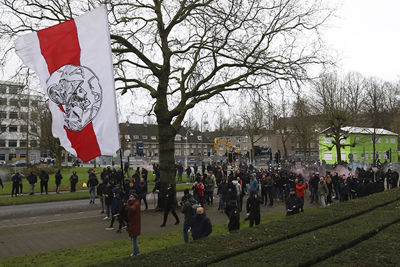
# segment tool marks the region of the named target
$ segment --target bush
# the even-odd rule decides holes
[[[125,259],[104,264],[104,265],[112,265],[131,266],[134,264],[141,266],[202,266],[212,264],[236,255],[249,252],[259,248],[267,246],[308,233],[343,222],[379,208],[399,200],[398,194],[400,190],[396,189],[382,193],[368,196],[364,198],[346,202],[331,206],[325,209],[319,209],[314,212],[301,214],[291,216],[279,221],[273,221],[264,226],[241,230],[239,233],[223,235],[196,241],[183,246],[176,246],[131,259]],[[195,251],[199,252],[194,256]]]

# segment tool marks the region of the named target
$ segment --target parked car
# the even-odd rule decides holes
[[[0,166],[6,165],[6,161],[2,160],[0,160]]]
[[[19,160],[15,161],[11,163],[10,162],[10,166],[15,167],[21,167],[26,166],[26,161],[24,160]]]

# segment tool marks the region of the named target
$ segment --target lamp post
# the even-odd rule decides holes
[[[187,152],[186,154],[185,152],[186,150],[186,149],[188,146],[188,136],[190,133],[190,136],[193,136],[193,133],[189,130],[191,129],[187,130],[185,137],[186,137],[185,146],[184,152],[185,154],[185,164],[186,169],[188,166],[188,157]]]
[[[201,120],[200,131],[203,132],[203,124],[208,124],[208,121],[205,120],[203,123],[203,116],[206,115],[205,118],[208,118],[208,114],[205,112],[204,111],[201,117]]]

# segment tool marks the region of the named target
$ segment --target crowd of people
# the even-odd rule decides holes
[[[218,211],[225,214],[228,220],[228,231],[232,232],[240,229],[240,219],[242,211],[246,210],[244,219],[249,221],[249,227],[260,224],[262,205],[272,207],[278,202],[283,203],[287,217],[304,211],[304,202],[309,199],[310,203],[318,203],[323,209],[335,201],[345,201],[398,187],[399,181],[399,173],[395,170],[379,168],[357,168],[354,172],[347,168],[333,169],[303,166],[295,168],[283,165],[268,165],[264,168],[256,168],[250,164],[242,162],[236,166],[215,163],[187,168],[186,173],[188,178],[186,182],[192,188],[184,190],[183,196],[179,201],[175,200],[176,192],[174,184],[161,185],[160,172],[157,164],[153,165],[154,180],[155,184],[152,192],[158,195],[157,209],[164,212],[160,227],[165,227],[170,212],[175,220],[175,225],[180,224],[178,208],[183,214],[183,239],[185,243],[189,243],[189,231],[194,240],[206,237],[212,232],[212,222],[206,213],[207,207],[213,206],[215,198]],[[94,204],[96,200],[96,193],[101,205],[101,213],[105,214],[104,220],[110,220],[107,230],[114,230],[114,222],[118,222],[117,234],[126,228],[132,241],[133,251],[132,256],[139,254],[137,238],[141,230],[141,202],[144,201],[144,210],[149,209],[146,197],[148,193],[148,171],[144,168],[137,168],[131,178],[121,171],[108,167],[98,174],[92,169],[89,170],[87,184],[89,191],[89,203]],[[22,190],[22,174],[16,173],[12,178],[12,196],[17,196]],[[48,193],[48,184],[49,176],[43,169],[39,175],[41,193]],[[30,185],[30,194],[34,194],[34,187],[38,180],[36,175],[31,172],[26,178]],[[79,178],[75,171],[70,176],[71,192],[75,191]],[[178,182],[182,182],[184,167],[180,164],[176,164],[176,174]],[[57,171],[55,176],[56,184],[56,192],[60,193],[60,185],[63,178],[61,172]]]

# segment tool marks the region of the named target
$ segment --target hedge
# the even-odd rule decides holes
[[[308,213],[306,209],[304,213],[288,217],[282,220],[270,222],[266,225],[242,230],[239,233],[229,234],[204,239],[181,246],[176,246],[131,258],[114,261],[97,265],[100,266],[112,265],[129,266],[135,264],[139,266],[205,266],[240,254],[249,252],[262,247],[267,246],[308,233],[343,222],[379,208],[399,200],[399,189],[397,189],[377,194],[371,195],[367,197],[330,206],[324,209],[318,209],[314,212]]]
[[[398,201],[374,210],[349,220],[302,235],[268,246],[252,251],[248,253],[233,257],[209,266],[243,266],[247,264],[254,266],[282,265],[287,266],[310,266],[334,255],[372,236],[378,231],[400,221],[400,214],[395,208],[399,208],[400,202]]]
[[[381,231],[377,232],[375,236],[348,249],[335,255],[335,256],[327,259],[316,265],[318,266],[330,266],[334,265],[359,266],[398,266],[400,262],[400,223],[396,223]]]

